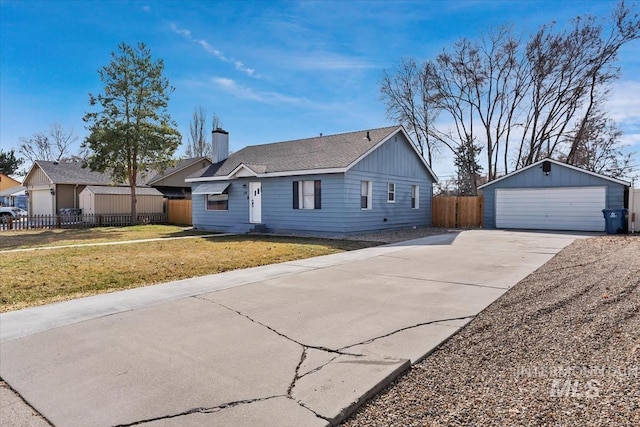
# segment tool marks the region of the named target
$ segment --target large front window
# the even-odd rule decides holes
[[[321,209],[321,180],[310,180],[306,181],[293,181],[293,209]]]
[[[206,210],[211,211],[228,211],[228,194],[206,194]]]

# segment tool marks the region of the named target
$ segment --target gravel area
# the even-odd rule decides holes
[[[470,324],[367,403],[346,422],[345,426],[473,426],[496,425],[577,426],[640,426],[640,236],[605,236],[576,241],[539,269],[523,280],[474,319]]]

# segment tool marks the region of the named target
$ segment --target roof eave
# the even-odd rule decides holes
[[[523,168],[514,171],[508,174],[484,184],[478,187],[478,189],[482,189],[489,186],[516,175],[517,174],[523,172],[540,164],[544,162],[544,161],[548,161],[554,164],[594,176],[603,179],[607,180],[623,185],[630,187],[631,183],[625,181],[610,177],[590,171],[577,167],[573,165],[567,164],[554,159],[548,158],[544,158]]]
[[[262,178],[283,177],[287,176],[310,175],[332,174],[337,173],[345,173],[348,168],[327,168],[323,169],[298,170],[277,172],[263,173],[256,173],[255,178]],[[236,180],[232,173],[228,175],[208,177],[187,178],[185,181],[191,183],[198,182],[219,181]],[[255,177],[241,177],[244,178],[253,178]]]

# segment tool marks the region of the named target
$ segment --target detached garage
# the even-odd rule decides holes
[[[531,229],[581,231],[593,231],[600,232],[605,230],[605,221],[601,209],[621,209],[626,207],[630,183],[591,172],[550,159],[545,159],[479,187],[484,193],[484,208],[483,219],[485,228]]]

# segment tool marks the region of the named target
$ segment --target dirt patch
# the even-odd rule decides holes
[[[640,420],[640,238],[629,236],[607,236],[576,241],[539,269],[526,278],[483,312],[462,331],[361,408],[345,425],[350,426],[391,425],[406,426],[475,425],[595,425],[638,426]]]

